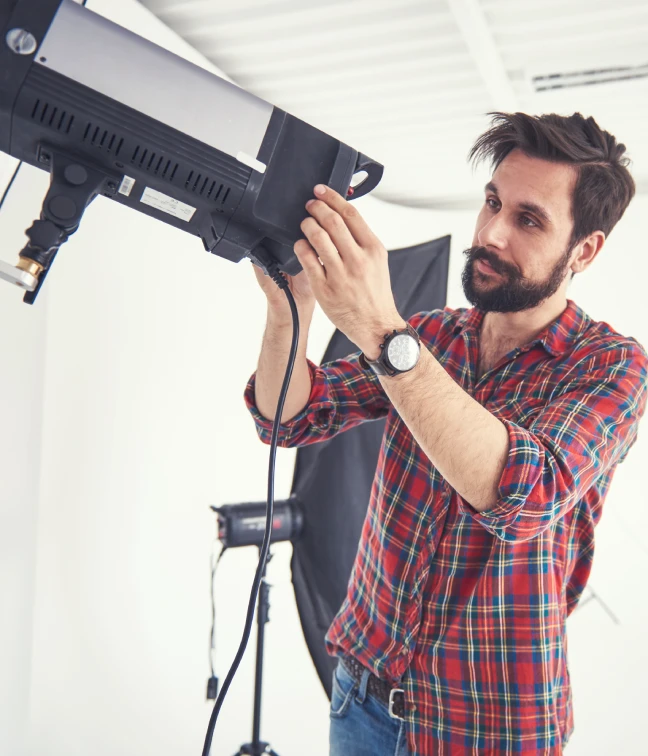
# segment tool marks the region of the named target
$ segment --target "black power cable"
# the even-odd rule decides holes
[[[1,210],[12,186],[23,163],[22,161],[19,161],[14,171],[12,176],[7,185],[0,200],[0,210]]]
[[[272,279],[285,293],[289,303],[293,320],[293,332],[291,346],[283,383],[281,388],[271,436],[268,484],[266,522],[260,557],[250,595],[243,635],[237,652],[212,711],[203,747],[202,756],[209,756],[215,727],[225,697],[242,659],[248,643],[254,616],[257,597],[265,566],[267,562],[274,514],[274,483],[277,445],[280,422],[295,362],[299,340],[299,317],[295,301],[285,276],[281,273],[275,260],[266,256],[265,250],[257,250],[257,257],[263,261],[263,265]]]
[[[209,644],[209,659],[211,675],[207,683],[207,690],[206,692],[207,700],[215,700],[218,692],[218,678],[216,677],[214,665],[214,658],[216,643],[216,607],[214,595],[216,570],[224,554],[227,550],[227,546],[222,546],[216,559],[214,561],[217,539],[215,539],[212,549],[211,560],[211,580],[210,587],[212,619]]]

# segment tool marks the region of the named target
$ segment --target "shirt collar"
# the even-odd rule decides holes
[[[589,326],[590,319],[584,311],[570,299],[565,310],[537,336],[529,343],[523,347],[525,351],[535,344],[541,344],[552,356],[558,356],[566,352],[574,345]],[[484,316],[484,312],[475,308],[462,310],[456,321],[454,328],[455,335],[465,330],[471,332],[478,338]]]

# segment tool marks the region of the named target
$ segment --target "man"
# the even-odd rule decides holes
[[[566,619],[577,603],[591,571],[595,527],[614,471],[636,439],[638,421],[645,410],[648,356],[638,343],[591,319],[565,295],[571,276],[590,267],[635,192],[622,146],[590,118],[497,113],[470,153],[473,159],[490,158],[495,172],[487,185],[463,275],[464,291],[474,308],[418,313],[406,323],[397,311],[391,292],[386,251],[354,207],[330,189],[316,186],[295,252],[305,270],[289,282],[298,304],[303,334],[282,421],[280,444],[294,446],[323,441],[365,420],[388,417],[369,507],[346,599],[326,638],[331,653],[339,657],[331,705],[331,753],[337,756],[500,754],[560,754],[574,726],[566,654]],[[269,304],[267,328],[258,367],[245,392],[262,439],[268,442],[291,339],[291,319],[284,293],[257,272]],[[305,359],[306,336],[316,299],[328,317],[361,351],[319,368]]]

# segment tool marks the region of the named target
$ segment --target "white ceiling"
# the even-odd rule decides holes
[[[331,134],[385,164],[385,176],[375,195],[394,202],[423,207],[467,207],[479,202],[485,170],[475,175],[465,160],[470,146],[488,124],[487,111],[500,110],[593,114],[599,124],[627,145],[640,191],[648,191],[648,76],[617,82],[535,92],[532,77],[639,65],[648,74],[648,0],[381,0],[238,0],[230,5],[212,0],[139,0],[242,87]]]

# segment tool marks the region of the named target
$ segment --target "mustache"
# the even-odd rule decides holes
[[[483,260],[489,264],[495,272],[515,278],[519,277],[520,273],[516,266],[502,261],[495,255],[487,249],[483,247],[472,247],[464,250],[463,254],[467,256],[469,263],[479,260]]]

